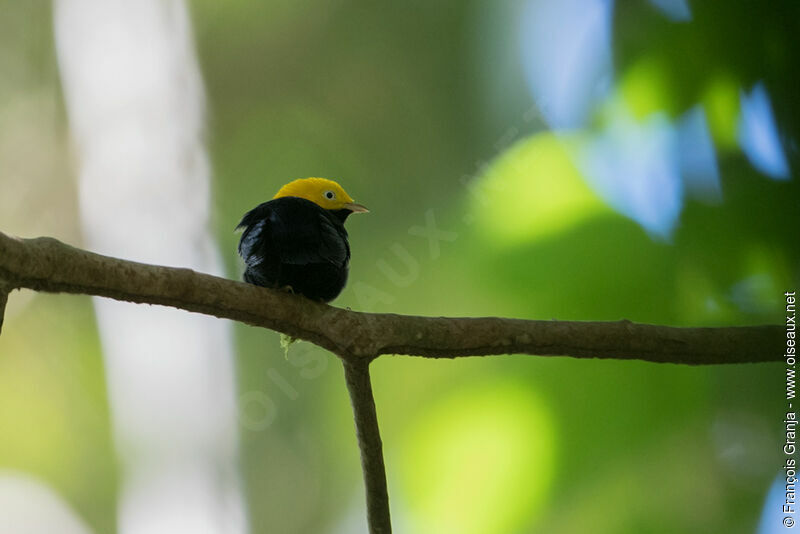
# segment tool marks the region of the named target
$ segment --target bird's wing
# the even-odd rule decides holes
[[[338,266],[347,266],[350,254],[345,228],[314,203],[301,199],[286,197],[262,204],[244,216],[239,226],[245,228],[239,246],[240,253],[250,267],[262,263],[267,256],[277,256],[282,263],[295,264],[323,263],[328,262]]]
[[[262,263],[270,247],[270,233],[268,228],[271,209],[268,202],[262,204],[245,214],[235,229],[243,228],[243,232],[238,246],[238,250],[240,255],[248,266],[254,266]]]
[[[299,210],[279,210],[273,211],[270,221],[271,236],[277,253],[283,263],[294,264],[324,263],[328,262],[338,266],[345,266],[349,259],[349,250],[344,229],[341,225],[337,226],[322,208],[312,204],[311,206],[304,206]]]

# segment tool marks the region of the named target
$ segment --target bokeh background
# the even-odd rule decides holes
[[[211,228],[230,278],[241,276],[233,229],[242,214],[293,178],[322,175],[336,179],[372,212],[348,221],[353,253],[350,284],[334,305],[367,311],[416,314],[633,321],[692,326],[783,323],[783,292],[796,289],[800,276],[798,163],[800,2],[749,2],[543,0],[370,2],[359,0],[258,2],[195,0],[188,7],[207,100],[206,143],[211,163]],[[768,491],[783,473],[784,368],[781,364],[702,367],[512,356],[439,361],[384,356],[372,366],[396,531],[412,533],[738,533],[777,532],[779,503],[767,502]],[[35,486],[87,532],[118,532],[123,481],[95,312],[89,297],[39,295],[12,293],[0,349],[0,515],[26,486]],[[285,355],[276,333],[235,324],[235,380],[238,420],[238,469],[248,532],[347,533],[363,531],[363,490],[351,414],[340,365],[334,357],[301,342]],[[86,245],[79,215],[78,171],[53,34],[52,5],[42,1],[0,0],[0,231],[21,236],[51,235],[78,246]],[[176,398],[185,385],[174,380]]]

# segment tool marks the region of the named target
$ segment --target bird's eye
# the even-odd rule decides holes
[[[329,190],[324,193],[325,198],[329,199],[327,200],[331,200],[335,199],[336,195],[334,192]]]

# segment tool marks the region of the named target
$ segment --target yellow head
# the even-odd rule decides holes
[[[355,213],[361,213],[370,211],[365,207],[355,203],[339,184],[331,180],[313,177],[311,178],[297,179],[283,186],[273,198],[290,197],[299,197],[313,202],[326,210],[348,210]]]

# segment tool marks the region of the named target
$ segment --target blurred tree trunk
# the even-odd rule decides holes
[[[73,141],[77,152],[81,219],[86,242],[94,250],[142,261],[185,266],[220,274],[221,262],[209,229],[210,183],[208,159],[202,139],[205,101],[187,10],[183,0],[55,0],[54,23],[58,59]],[[124,534],[193,532],[216,533],[243,533],[247,528],[237,468],[237,419],[230,324],[173,310],[138,308],[99,298],[94,302],[104,354],[115,438],[123,472],[117,525]]]

